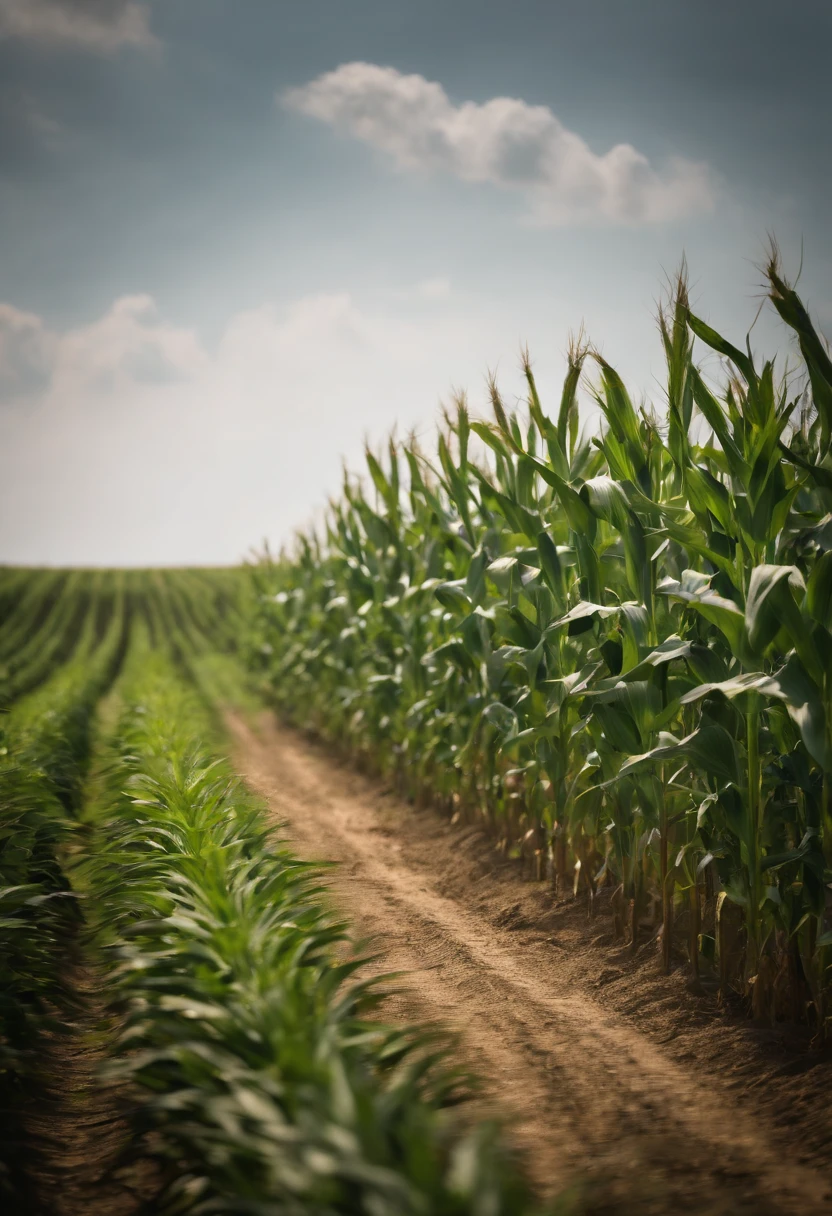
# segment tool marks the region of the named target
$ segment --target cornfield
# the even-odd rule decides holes
[[[451,1113],[472,1080],[449,1060],[450,1039],[432,1030],[383,1024],[379,985],[353,975],[363,960],[349,949],[348,927],[325,908],[321,873],[295,857],[267,824],[261,807],[225,763],[215,708],[230,691],[239,696],[246,680],[235,655],[247,601],[243,570],[0,572],[4,714],[0,750],[0,1194],[7,1212],[52,1211],[66,1184],[60,1175],[43,1191],[44,1149],[29,1124],[41,1106],[54,1114],[55,1052],[87,1052],[79,1032],[90,999],[78,973],[88,973],[101,1006],[94,1013],[98,1084],[110,1097],[95,1126],[115,1120],[121,1136],[118,1154],[83,1202],[98,1202],[98,1187],[110,1188],[120,1211],[134,1213],[264,1213],[488,1214],[540,1212],[493,1122],[466,1130]],[[96,1099],[86,1089],[72,1096],[82,1106]]]
[[[616,370],[583,337],[572,343],[561,397],[552,418],[544,411],[527,352],[522,361],[528,393],[525,411],[509,410],[493,377],[488,381],[493,422],[474,419],[463,396],[446,413],[431,455],[416,442],[390,443],[385,457],[365,453],[370,484],[348,474],[322,529],[299,536],[295,549],[255,565],[256,615],[248,653],[282,712],[390,778],[413,800],[439,800],[449,811],[487,825],[505,852],[527,858],[537,880],[551,882],[560,897],[584,897],[591,912],[608,899],[617,935],[635,947],[654,907],[664,969],[683,958],[695,977],[718,973],[722,998],[734,992],[758,1019],[807,1019],[822,1038],[829,1030],[832,934],[832,360],[774,253],[767,266],[768,298],[800,349],[799,375],[756,360],[690,312],[684,268],[659,319],[667,372],[665,413],[635,406]],[[577,393],[587,382],[602,425],[581,431]],[[719,389],[698,369],[697,349],[720,355],[725,375]]]
[[[325,871],[294,853],[272,821],[274,798],[256,798],[250,749],[224,759],[238,717],[257,739],[266,699],[280,709],[277,751],[294,721],[397,790],[396,819],[427,803],[477,828],[515,876],[522,865],[541,901],[606,919],[622,953],[655,941],[659,967],[725,1010],[804,1026],[805,1040],[828,1040],[832,1013],[832,360],[775,255],[767,266],[768,296],[800,353],[791,372],[730,343],[690,311],[684,269],[659,319],[668,377],[665,412],[634,405],[620,376],[582,336],[571,344],[561,399],[550,419],[525,352],[526,406],[511,410],[489,377],[493,421],[473,417],[462,395],[446,413],[430,455],[413,439],[366,454],[367,478],[348,475],[320,530],[299,536],[295,550],[229,570],[0,570],[0,1196],[8,1211],[86,1211],[104,1188],[119,1213],[482,1216],[666,1210],[662,1180],[678,1195],[710,1169],[698,1196],[710,1205],[732,1169],[727,1201],[763,1195],[782,1163],[764,1137],[747,1136],[736,1160],[709,1126],[703,1085],[674,1102],[685,1072],[658,1061],[642,1093],[640,1066],[657,1041],[593,1012],[571,1072],[562,1063],[594,998],[544,993],[495,934],[486,964],[476,955],[484,922],[430,877],[385,853],[394,876],[375,903],[410,916],[402,935],[418,958],[426,925],[438,957],[471,955],[427,1010],[456,1001],[487,1023],[480,997],[466,1005],[465,984],[494,990],[497,1012],[481,1041],[507,1050],[490,1061],[492,1085],[515,1067],[553,1096],[532,1145],[553,1159],[531,1188],[510,1132],[479,1106],[467,1120],[454,1109],[478,1091],[459,1041],[430,1023],[385,1023],[385,992],[332,902]],[[599,1084],[613,1090],[589,1149],[564,1163],[558,1133]],[[792,1169],[771,1212],[807,1211],[826,1183]],[[354,853],[372,883],[385,821],[371,815]],[[636,1051],[614,1085],[590,1057],[598,1027],[607,1050]],[[81,1109],[96,1134],[62,1161],[53,1144]],[[299,803],[327,834],[338,810],[315,796]],[[638,1113],[620,1159],[606,1145],[631,1107]],[[825,1152],[823,1117],[807,1099],[803,1118],[819,1125],[805,1155]],[[721,387],[699,370],[702,349],[725,361]],[[516,1033],[518,994],[531,1003],[534,1036]],[[581,386],[588,388],[599,418],[581,430]],[[95,1080],[79,1082],[68,1062],[81,1056]],[[562,1042],[547,1057],[549,1027]],[[589,1127],[581,1111],[572,1141]]]

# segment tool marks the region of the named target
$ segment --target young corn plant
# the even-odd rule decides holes
[[[199,702],[163,651],[152,651],[139,634],[124,687],[125,706],[114,744],[111,776],[96,813],[103,842],[86,869],[88,888],[99,910],[98,943],[108,959],[109,993],[123,1023],[114,1072],[131,1083],[136,1136],[131,1152],[158,1159],[162,1189],[152,1202],[152,1212],[315,1213],[440,1214],[527,1213],[537,1210],[489,1127],[462,1134],[449,1113],[463,1078],[445,1065],[441,1040],[417,1030],[388,1028],[372,1020],[380,1001],[374,984],[353,978],[360,961],[335,952],[346,933],[324,910],[319,876],[277,841],[255,802],[203,742],[210,725]]]
[[[61,1016],[73,1007],[73,990],[67,974],[68,943],[76,937],[81,920],[75,896],[65,871],[65,851],[75,829],[89,756],[96,703],[116,676],[126,639],[127,624],[123,598],[102,642],[64,668],[5,716],[0,734],[0,1122],[5,1148],[0,1174],[0,1192],[17,1211],[28,1207],[24,1165],[28,1147],[21,1133],[22,1108],[44,1078],[42,1068],[42,1035],[60,1028]]]

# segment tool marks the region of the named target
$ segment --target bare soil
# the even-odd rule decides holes
[[[72,963],[67,978],[77,1001],[77,1009],[54,1032],[44,1035],[41,1062],[43,1080],[22,1113],[30,1189],[26,1210],[27,1216],[131,1216],[155,1190],[158,1182],[154,1167],[148,1162],[120,1165],[120,1156],[131,1136],[127,1115],[129,1099],[123,1088],[101,1081],[101,1064],[106,1060],[113,1027],[100,998],[100,979],[82,963]]]
[[[377,972],[402,972],[387,1010],[388,1017],[439,1021],[459,1033],[461,1060],[483,1077],[484,1091],[474,1107],[477,1116],[499,1112],[510,1120],[511,1135],[541,1193],[549,1194],[577,1182],[588,1185],[593,1213],[753,1213],[758,1216],[832,1212],[832,1061],[828,1053],[810,1050],[807,1033],[796,1027],[757,1028],[734,1009],[718,1007],[714,994],[691,993],[684,964],[663,976],[654,941],[634,955],[614,943],[609,909],[602,906],[591,921],[578,901],[556,902],[548,885],[525,878],[520,864],[503,860],[481,829],[455,824],[432,809],[417,809],[333,757],[326,748],[262,715],[255,729],[229,712],[235,767],[261,796],[304,858],[340,862],[328,878],[335,902],[379,956],[370,966]]]

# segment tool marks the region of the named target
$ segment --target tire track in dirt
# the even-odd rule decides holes
[[[499,929],[477,914],[473,901],[448,897],[440,891],[442,852],[450,847],[434,812],[418,812],[403,803],[392,809],[376,785],[327,760],[322,750],[263,715],[257,734],[238,715],[226,715],[238,772],[264,797],[276,818],[286,823],[298,851],[307,858],[341,863],[329,878],[335,900],[380,954],[375,971],[405,971],[387,1015],[437,1020],[461,1032],[462,1058],[484,1078],[483,1113],[499,1110],[511,1118],[514,1137],[540,1190],[550,1192],[582,1177],[600,1186],[592,1211],[659,1213],[682,1211],[767,1216],[832,1211],[832,1179],[795,1160],[800,1145],[784,1145],[781,1135],[739,1105],[723,1077],[691,1075],[647,1036],[559,975],[557,951],[524,950],[509,928]],[[415,832],[434,840],[436,866],[414,862],[401,840]],[[395,814],[406,817],[407,833],[394,832]]]

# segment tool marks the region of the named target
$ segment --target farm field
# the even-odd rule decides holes
[[[445,1060],[435,1033],[372,1020],[378,1002],[373,987],[349,979],[356,965],[337,954],[345,926],[323,906],[320,878],[273,836],[262,809],[222,761],[216,712],[231,686],[246,704],[244,674],[231,656],[242,629],[242,571],[34,573],[7,569],[0,577],[6,631],[25,634],[24,618],[62,630],[49,666],[31,645],[29,665],[9,663],[0,771],[3,824],[0,879],[2,1193],[5,1211],[32,1213],[266,1211],[284,1212],[533,1211],[532,1199],[488,1127],[456,1130],[447,1110],[466,1080]]]
[[[683,276],[661,318],[668,378],[665,409],[636,408],[615,370],[579,338],[573,345],[561,400],[550,419],[526,357],[527,403],[515,413],[490,382],[494,423],[474,419],[460,398],[428,455],[413,441],[367,456],[367,480],[348,475],[323,529],[243,569],[0,570],[0,1115],[4,1145],[0,1189],[9,1211],[69,1213],[507,1213],[824,1212],[832,1203],[832,1114],[829,1109],[832,925],[832,363],[799,298],[771,261],[768,293],[802,360],[797,377],[756,361],[691,314]],[[581,435],[576,392],[592,365],[601,427]],[[721,386],[698,370],[705,349],[726,361]]]
[[[764,362],[707,325],[690,307],[684,267],[659,315],[667,373],[658,401],[638,406],[614,368],[581,336],[573,342],[560,400],[549,414],[525,354],[526,400],[511,410],[493,376],[489,382],[493,422],[475,418],[462,395],[447,410],[435,441],[392,442],[384,455],[367,450],[365,478],[349,473],[321,528],[300,537],[294,552],[259,564],[253,658],[283,715],[386,782],[404,807],[440,807],[454,826],[490,840],[491,858],[522,869],[540,894],[534,907],[520,889],[495,903],[498,879],[475,873],[468,902],[491,914],[525,959],[534,957],[522,935],[577,933],[578,973],[562,958],[536,1005],[525,974],[518,988],[540,1024],[526,1050],[547,1080],[558,1076],[558,1016],[565,1062],[573,1062],[588,1027],[600,1058],[568,1069],[567,1093],[585,1095],[576,1144],[616,1144],[640,1177],[650,1176],[651,1134],[679,1136],[658,1192],[693,1195],[682,1160],[698,1178],[704,1168],[689,1138],[719,1127],[725,1149],[738,1144],[745,1119],[721,1120],[722,1084],[710,1081],[712,1108],[702,1094],[679,1097],[705,1073],[747,1079],[756,1107],[793,1122],[827,1068],[832,952],[832,599],[832,360],[797,292],[785,281],[775,252],[765,268],[767,305],[783,324],[783,355]],[[570,1007],[572,987],[592,974],[596,1001],[671,1040],[687,1068],[656,1072],[625,1036],[612,1047],[586,1007]],[[436,921],[438,963],[482,949],[487,929],[426,912],[415,892],[407,912],[390,896],[419,947],[401,947],[413,964],[428,932],[418,916]],[[373,817],[357,810],[339,835],[337,797],[329,815],[343,858],[376,886],[385,873],[365,867]],[[547,1087],[514,1070],[528,1126],[539,1126]],[[795,1034],[817,1053],[775,1065],[764,1047]],[[415,811],[404,809],[379,835],[401,849]],[[639,1076],[649,1096],[612,1101],[607,1123],[602,1093],[634,1085]],[[599,421],[581,430],[577,394],[588,387]],[[482,1007],[464,1005],[463,1021],[496,1015],[489,988]],[[749,1018],[754,1028],[738,1040],[726,1028],[732,1016]],[[789,1074],[803,1077],[789,1096],[780,1086]],[[367,897],[352,887],[350,899],[360,912]],[[784,1178],[785,1159],[763,1150]],[[552,951],[541,950],[540,969],[547,975]],[[681,1110],[702,1114],[697,1131]],[[764,1201],[749,1187],[751,1208]]]

